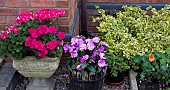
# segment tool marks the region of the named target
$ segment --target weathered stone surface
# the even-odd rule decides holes
[[[135,73],[131,68],[129,71],[129,76],[130,86],[130,90],[138,90],[138,88],[136,78]]]
[[[3,60],[0,56],[0,67],[1,67],[3,63]]]
[[[42,78],[33,78],[28,85],[26,90],[54,90],[55,86],[55,80],[50,78],[46,79]]]
[[[34,57],[30,56],[23,58],[23,60],[16,60],[14,59],[13,63],[13,67],[17,70],[18,70],[19,73],[26,77],[31,77],[44,78],[48,78],[52,76],[58,67],[59,66],[60,58],[56,57],[57,58],[43,58],[38,60]]]
[[[12,62],[7,62],[9,63],[5,63],[3,66],[2,68],[1,66],[0,73],[0,90],[14,90],[14,89],[16,85],[18,80],[17,81],[17,76],[19,76],[19,75],[16,71],[12,66]]]

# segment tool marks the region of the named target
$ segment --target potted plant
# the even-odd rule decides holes
[[[102,9],[98,9],[98,12],[101,13],[101,17],[94,18],[94,22],[99,22],[99,26],[97,28],[100,33],[101,39],[102,40],[109,44],[110,47],[109,47],[108,51],[113,53],[114,55],[123,57],[125,59],[121,62],[124,63],[124,62],[127,64],[132,68],[135,70],[141,69],[142,66],[138,63],[135,60],[136,55],[143,56],[146,54],[150,55],[148,56],[153,56],[154,52],[165,53],[166,48],[168,48],[170,44],[169,40],[170,34],[169,22],[170,20],[169,6],[165,6],[165,7],[158,11],[155,8],[149,7],[146,9],[149,11],[142,10],[139,6],[131,7],[133,6],[124,6],[122,7],[124,11],[120,11],[116,13],[116,17],[114,17],[110,15],[106,15],[104,10]],[[151,12],[153,14],[148,14],[148,11]],[[113,63],[109,63],[107,64],[111,64]],[[110,68],[114,67],[112,66],[113,67],[108,67]],[[115,63],[117,62],[116,60]]]
[[[152,83],[154,80],[154,83],[157,83],[158,89],[163,88],[169,87],[168,86],[169,83],[170,85],[170,66],[169,68],[170,60],[170,48],[167,48],[165,52],[166,53],[155,52],[151,55],[147,54],[143,55],[144,56],[137,55],[134,57],[134,61],[139,64],[141,71],[138,71],[139,76],[137,76],[141,79],[139,80],[150,82],[148,83]]]
[[[51,80],[44,78],[50,78],[57,68],[59,64],[63,49],[62,46],[62,41],[65,36],[66,35],[62,32],[57,31],[57,29],[55,25],[55,21],[56,21],[58,17],[66,15],[64,14],[66,13],[62,10],[53,9],[49,10],[45,9],[42,9],[35,12],[36,13],[30,12],[22,12],[20,13],[15,21],[15,24],[9,27],[7,30],[3,31],[3,33],[0,37],[0,54],[4,57],[11,57],[13,60],[13,67],[20,73],[24,76],[27,77],[33,77],[32,81],[30,83],[27,88],[28,90],[37,88],[41,89],[41,87],[45,88],[46,86],[46,90],[52,90],[49,88],[54,88],[54,86],[55,82]]]
[[[105,58],[107,47],[108,49],[108,44],[104,42],[101,42],[99,37],[95,37],[91,39],[85,39],[85,37],[81,36],[77,36],[72,38],[70,43],[66,43],[63,48],[64,48],[64,52],[67,53],[70,58],[71,59],[67,61],[67,63],[70,73],[69,72],[70,78],[70,89],[73,90],[101,90],[102,88],[103,83],[103,79],[105,75],[107,65],[106,56]]]

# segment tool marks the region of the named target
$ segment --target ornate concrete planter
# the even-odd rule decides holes
[[[58,67],[59,66],[60,58],[56,57],[57,58],[52,58],[46,57],[48,58],[37,59],[33,56],[28,56],[26,57],[21,60],[17,60],[13,59],[13,67],[17,70],[18,70],[19,73],[26,77],[33,77],[33,78],[28,85],[27,90],[53,90],[53,89],[55,85],[55,81],[52,79],[49,78],[54,74],[54,73]]]

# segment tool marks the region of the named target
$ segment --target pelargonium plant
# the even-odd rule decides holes
[[[104,42],[101,42],[99,37],[95,37],[91,39],[85,39],[85,37],[81,36],[77,36],[72,38],[70,43],[66,43],[63,48],[64,48],[64,52],[69,54],[67,55],[69,55],[71,59],[70,60],[69,59],[67,63],[71,68],[72,70],[76,70],[82,72],[82,73],[86,70],[93,72],[99,72],[106,67],[107,67],[107,65],[106,56],[105,56],[107,51],[106,51],[108,47],[108,44]]]
[[[49,10],[45,9],[42,9],[35,12],[36,13],[30,12],[21,12],[18,16],[15,21],[15,24],[9,27],[8,29],[4,30],[0,36],[0,52],[1,56],[6,57],[12,57],[18,59],[20,59],[26,56],[35,56],[38,58],[53,57],[57,57],[62,55],[62,41],[65,37],[65,35],[64,33],[60,31],[61,32],[58,31],[55,25],[55,21],[61,16],[64,16],[65,14],[66,13],[62,10],[53,9]]]

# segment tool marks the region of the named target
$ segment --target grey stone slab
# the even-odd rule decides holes
[[[134,70],[130,69],[129,72],[129,76],[130,86],[130,90],[138,90],[138,88],[135,74]]]
[[[16,78],[20,76],[19,75],[16,71],[12,66],[12,62],[7,62],[9,63],[4,63],[3,67],[0,68],[0,90],[14,90],[15,85],[16,85],[18,80],[17,79],[19,78]]]
[[[4,62],[2,58],[0,56],[0,68],[2,66],[3,62]]]
[[[55,86],[55,80],[54,80],[51,78],[33,78],[29,83],[26,89],[27,90],[54,90]]]

